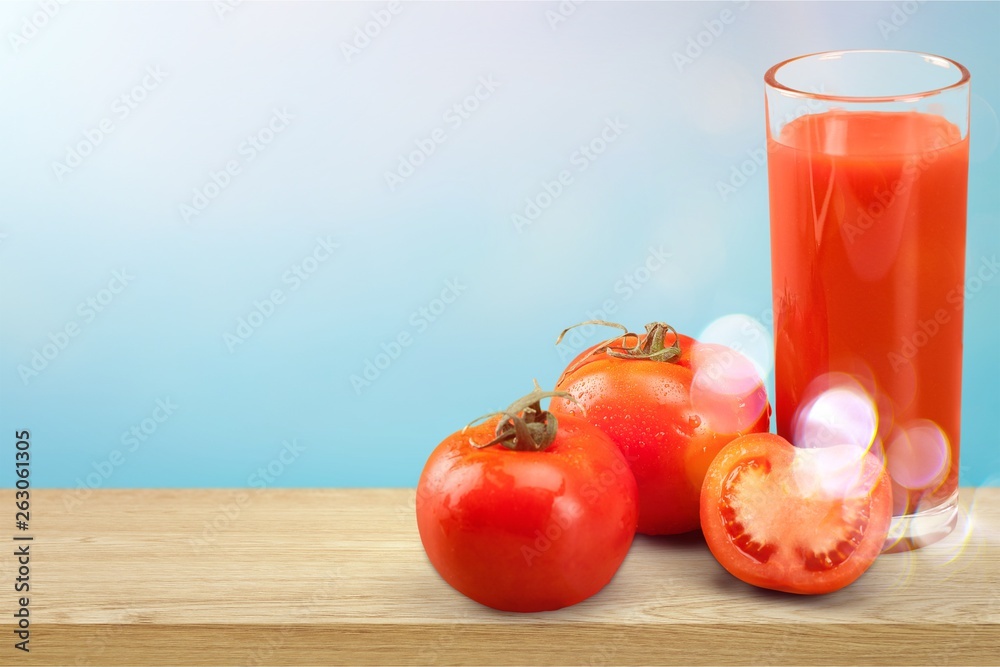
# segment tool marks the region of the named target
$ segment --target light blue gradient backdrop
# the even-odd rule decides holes
[[[969,266],[1000,253],[1000,157],[996,109],[1000,109],[1000,6],[996,3],[907,3],[911,16],[892,3],[584,3],[562,23],[549,25],[559,3],[408,3],[350,63],[340,48],[386,4],[244,3],[220,18],[214,3],[68,3],[21,44],[25,19],[41,11],[36,3],[3,3],[0,65],[3,211],[0,217],[0,422],[12,448],[15,429],[32,429],[34,482],[41,486],[153,486],[243,486],[270,463],[280,486],[413,486],[430,448],[471,418],[501,407],[530,389],[532,377],[550,387],[565,363],[552,344],[557,333],[612,298],[619,309],[613,318],[635,327],[660,318],[694,335],[723,314],[743,313],[766,321],[770,295],[766,176],[761,168],[723,202],[716,186],[763,144],[763,71],[786,57],[827,49],[883,47],[928,51],[955,58],[974,72],[973,157],[970,186]],[[962,484],[995,484],[1000,470],[997,316],[1000,311],[1000,278],[984,283],[967,305]],[[267,321],[231,354],[223,337],[275,288],[287,298]],[[518,233],[510,218],[565,168],[574,180],[531,226]],[[243,168],[200,215],[185,223],[178,209],[232,158]],[[78,168],[57,180],[52,165],[107,116],[116,126]],[[447,139],[393,192],[383,176],[439,126]],[[281,277],[328,234],[341,247],[296,291]],[[404,331],[413,341],[360,395],[349,380]],[[37,376],[23,382],[17,370],[71,321],[81,330]],[[725,9],[735,17],[694,62],[679,71],[673,56]],[[267,124],[275,108],[293,114],[289,125],[250,163],[238,152],[242,142]],[[598,136],[609,117],[627,126],[602,155],[582,173],[572,161],[579,146]],[[115,116],[113,101],[141,81],[147,67],[159,67],[167,76],[125,119]],[[77,309],[123,268],[135,277],[91,323]],[[459,128],[445,121],[445,111],[475,91],[481,76],[500,85]],[[467,287],[425,331],[414,313],[437,297],[450,279]],[[122,434],[154,416],[157,398],[179,406],[146,440],[129,447]],[[672,256],[632,295],[618,282],[644,264],[651,246]],[[278,466],[284,440],[305,449]],[[899,29],[883,35],[895,12]]]

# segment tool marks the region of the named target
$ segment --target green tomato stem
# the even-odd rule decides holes
[[[676,363],[681,354],[679,335],[675,328],[663,322],[653,322],[646,325],[645,337],[629,331],[624,325],[600,320],[589,320],[564,329],[556,339],[557,346],[569,331],[575,328],[588,325],[596,325],[617,328],[623,331],[622,335],[605,341],[597,346],[584,358],[564,371],[557,384],[561,383],[565,377],[586,363],[589,357],[603,352],[616,359],[641,360]],[[667,346],[667,333],[674,337]],[[629,345],[630,338],[634,339],[634,344]]]
[[[540,403],[543,398],[558,397],[577,402],[575,398],[567,392],[557,391],[543,392],[536,380],[534,391],[510,404],[506,410],[485,415],[472,421],[466,428],[478,422],[497,415],[502,416],[495,429],[495,437],[487,443],[480,444],[470,438],[470,444],[479,449],[490,447],[499,444],[510,450],[519,451],[540,451],[546,449],[554,441],[557,431],[557,419],[553,414],[542,409]]]

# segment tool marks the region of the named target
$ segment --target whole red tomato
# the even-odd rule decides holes
[[[610,581],[628,552],[635,533],[638,505],[635,479],[617,447],[602,432],[577,417],[552,415],[541,410],[539,400],[555,394],[536,391],[480,425],[450,435],[433,451],[418,483],[416,508],[419,533],[430,562],[446,582],[476,602],[501,610],[525,612],[552,610],[575,604],[595,594]]]
[[[756,586],[799,594],[827,593],[845,587],[864,573],[883,549],[892,519],[892,494],[889,477],[877,456],[850,444],[820,448],[796,448],[778,435],[766,433],[743,436],[728,444],[710,465],[701,496],[701,522],[706,541],[716,559],[734,576]]]
[[[554,397],[549,410],[560,417],[579,416],[606,433],[617,444],[635,475],[639,496],[638,532],[653,535],[684,533],[699,528],[699,499],[703,479],[710,463],[723,446],[742,433],[768,431],[770,410],[762,381],[750,361],[729,347],[699,343],[662,323],[650,323],[643,334],[628,333],[622,325],[596,321],[588,323],[618,327],[627,333],[586,349],[569,364],[555,388],[573,395],[575,402]]]

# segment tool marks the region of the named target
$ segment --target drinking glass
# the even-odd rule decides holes
[[[801,448],[852,444],[881,457],[891,478],[894,516],[886,551],[913,549],[940,539],[953,529],[957,518],[968,163],[970,73],[954,60],[923,53],[881,50],[823,52],[794,58],[773,66],[765,75],[773,305],[775,314],[777,432]]]

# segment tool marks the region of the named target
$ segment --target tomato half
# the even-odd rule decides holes
[[[867,570],[884,547],[892,516],[892,497],[889,477],[879,459],[869,452],[847,445],[810,449],[793,447],[788,441],[774,434],[752,434],[738,438],[724,448],[709,467],[701,497],[701,524],[708,546],[721,565],[739,579],[756,586],[793,593],[816,594],[835,591],[853,582]]]
[[[620,447],[636,478],[639,495],[638,532],[651,535],[678,534],[699,528],[699,502],[702,483],[709,465],[721,448],[742,433],[768,431],[769,411],[765,389],[751,362],[735,351],[722,346],[701,344],[687,336],[659,330],[664,345],[676,344],[680,350],[667,360],[611,356],[615,348],[643,346],[657,325],[649,325],[646,333],[606,341],[583,352],[570,363],[555,388],[573,394],[577,403],[555,397],[549,407],[554,414],[580,416],[606,433]]]
[[[419,533],[430,562],[447,583],[477,602],[501,610],[525,612],[551,610],[575,604],[595,594],[609,582],[625,558],[634,537],[638,510],[636,483],[630,469],[615,445],[602,432],[574,416],[560,416],[552,443],[539,451],[517,451],[500,444],[479,448],[471,443],[489,443],[497,429],[498,418],[449,436],[432,452],[418,483],[416,508]]]

